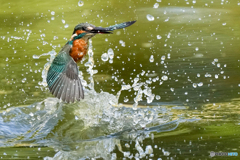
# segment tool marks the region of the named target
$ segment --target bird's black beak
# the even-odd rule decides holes
[[[93,33],[106,34],[111,34],[112,33],[111,30],[110,30],[107,28],[100,27],[96,27],[94,28],[88,32]]]
[[[112,32],[113,31],[117,29],[120,29],[125,28],[129,26],[130,26],[136,22],[137,21],[129,21],[127,22],[126,22],[114,25],[106,28],[100,27],[95,27],[91,30],[87,32],[93,33],[106,34],[111,34]]]

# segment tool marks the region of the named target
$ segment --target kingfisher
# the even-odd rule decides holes
[[[70,39],[62,48],[58,54],[54,59],[48,71],[47,76],[47,82],[50,92],[56,97],[67,103],[72,103],[76,101],[80,101],[80,99],[84,99],[84,93],[80,78],[79,77],[79,72],[78,68],[77,63],[81,61],[83,57],[87,54],[88,46],[88,40],[93,37],[97,34],[109,34],[113,33],[113,31],[117,29],[121,29],[129,26],[135,23],[137,21],[130,21],[118,24],[105,28],[101,27],[97,27],[91,24],[87,23],[81,23],[75,26],[72,35]]]

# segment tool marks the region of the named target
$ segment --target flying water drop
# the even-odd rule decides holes
[[[108,55],[110,59],[113,59],[114,55],[114,52],[112,48],[109,48],[108,51]]]
[[[158,2],[157,4],[156,2],[153,7],[154,8],[158,8],[159,6]]]
[[[157,39],[161,39],[162,37],[159,35],[157,35]]]
[[[198,84],[199,87],[203,86],[203,82],[201,82],[199,83]]]
[[[22,81],[22,83],[25,83],[27,79],[25,78],[23,78]]]
[[[164,54],[161,58],[162,61],[164,61],[166,57],[165,56]]]
[[[101,56],[102,61],[108,61],[109,58],[107,53],[103,53]]]
[[[150,21],[154,21],[155,18],[153,18],[155,17],[149,14],[146,15],[148,16],[146,16],[149,22]]]
[[[160,78],[165,81],[168,80],[168,76],[165,75]]]
[[[154,62],[154,56],[152,54],[149,59],[149,60],[151,63]]]
[[[78,6],[82,7],[84,4],[84,2],[80,0],[78,3]]]
[[[193,83],[193,88],[196,88],[198,85],[195,83]]]
[[[51,15],[55,15],[55,12],[53,11],[52,10]]]
[[[155,96],[156,100],[160,100],[162,98],[158,95]]]
[[[67,24],[63,26],[65,27],[63,28],[68,28],[70,26]]]

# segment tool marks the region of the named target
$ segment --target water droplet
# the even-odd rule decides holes
[[[130,145],[127,143],[125,143],[125,147],[128,148],[130,148]]]
[[[112,48],[109,48],[108,51],[108,55],[110,59],[113,59],[114,55],[114,52]]]
[[[148,16],[146,16],[149,22],[150,21],[154,21],[155,18],[153,18],[155,17],[149,14],[146,15]]]
[[[102,61],[108,61],[109,58],[107,53],[103,53],[101,56]]]
[[[167,38],[170,38],[171,34],[172,33],[168,33]]]
[[[62,23],[65,24],[65,20],[62,19]]]
[[[84,4],[84,2],[80,0],[78,3],[78,6],[82,7]]]
[[[122,90],[127,90],[131,89],[131,86],[129,85],[122,85],[121,91]]]
[[[52,10],[51,15],[55,15],[55,12],[53,11]]]
[[[129,99],[128,98],[124,98],[124,101],[125,103],[129,101]]]
[[[206,72],[205,77],[211,77],[211,74],[207,73]]]
[[[196,88],[197,86],[197,84],[195,83],[193,83],[193,87]]]
[[[53,39],[54,40],[58,39],[58,36],[54,36]]]
[[[168,76],[165,75],[160,78],[165,81],[168,80]]]
[[[164,20],[164,22],[168,22],[170,18],[169,16],[168,18]]]
[[[203,82],[201,82],[199,83],[198,84],[199,87],[203,86]]]
[[[195,50],[198,51],[199,49],[200,48],[196,47]]]
[[[151,63],[154,62],[154,56],[152,54],[149,59],[149,60]]]
[[[33,55],[33,59],[39,59],[40,56],[37,55]]]
[[[215,73],[215,78],[218,79],[218,75],[216,74]]]
[[[157,94],[155,98],[157,99],[155,100],[160,100],[162,98],[158,95]]]
[[[75,116],[75,120],[78,120],[79,119],[78,116]]]
[[[10,59],[6,58],[6,62],[7,61]]]
[[[164,54],[161,58],[162,61],[164,61],[166,57],[165,56]]]
[[[125,42],[123,40],[119,40],[119,44],[120,43],[122,47],[125,47]]]
[[[157,39],[161,39],[162,37],[159,35],[157,35]]]
[[[51,20],[54,20],[55,18],[56,17],[51,17]]]
[[[109,62],[111,65],[113,63],[113,59],[110,59]]]
[[[63,28],[68,28],[70,26],[67,24],[63,26],[65,27]]]
[[[45,41],[44,42],[43,40],[43,45],[45,45],[49,43]]]
[[[165,156],[169,156],[170,154],[171,153],[167,151],[163,151],[163,155]]]
[[[25,83],[27,79],[25,78],[23,78],[22,81],[22,83]]]
[[[159,6],[158,2],[157,4],[156,2],[153,7],[154,8],[158,8]]]
[[[145,154],[152,154],[153,152],[152,146],[151,145],[147,145],[145,150]]]
[[[225,24],[227,23],[222,23],[223,26],[227,25]]]

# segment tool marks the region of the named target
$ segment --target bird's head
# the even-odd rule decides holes
[[[77,25],[76,25],[73,32],[71,39],[71,41],[73,41],[77,39],[84,39],[86,41],[88,40],[97,34],[106,34],[113,33],[107,28],[99,27],[95,27],[94,25],[87,23],[81,23]]]

